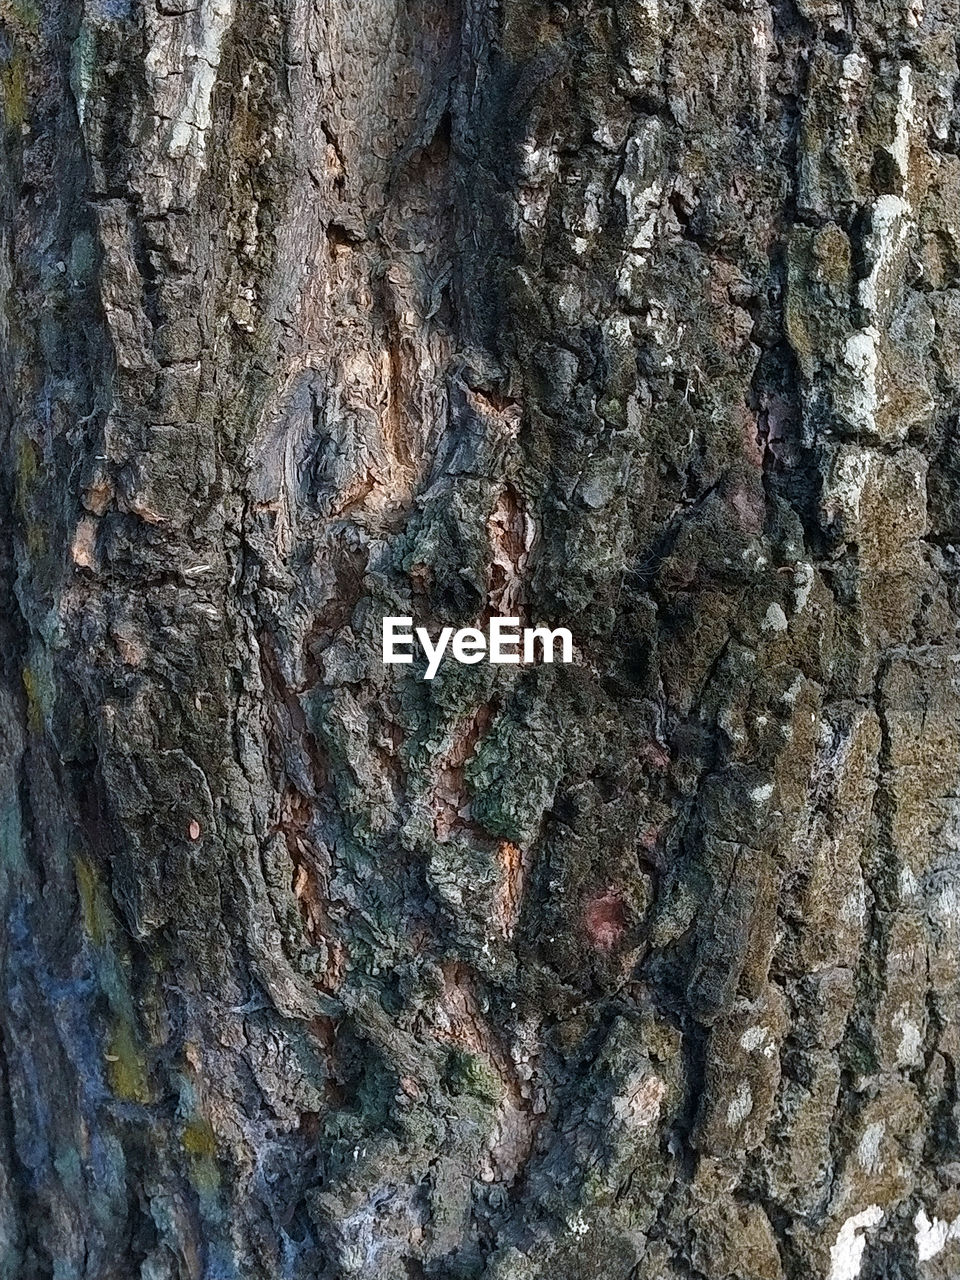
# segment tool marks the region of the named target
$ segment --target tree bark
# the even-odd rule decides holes
[[[0,0],[0,379],[0,912],[0,1275],[5,1280],[423,1280],[947,1279],[960,1273],[958,560],[960,499],[960,177],[956,0],[280,0]],[[574,665],[385,667],[379,629],[390,614],[436,629],[509,615],[574,631]]]

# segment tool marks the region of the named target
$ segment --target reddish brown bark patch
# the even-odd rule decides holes
[[[438,840],[445,841],[458,831],[472,829],[471,805],[465,778],[465,766],[492,720],[492,712],[489,706],[483,705],[463,720],[454,733],[449,748],[437,764],[434,789],[429,801],[434,814],[434,831]]]
[[[641,761],[654,771],[662,773],[669,769],[671,759],[669,751],[661,744],[653,740],[649,740],[641,745],[638,750],[638,756]]]
[[[583,928],[590,945],[601,951],[611,951],[621,939],[626,930],[626,908],[619,894],[612,888],[588,901],[583,917]]]
[[[730,496],[730,500],[736,514],[739,525],[747,533],[757,535],[762,531],[765,511],[764,499],[761,490],[743,483],[735,486]]]
[[[529,860],[528,855],[512,842],[501,840],[497,848],[497,857],[500,867],[500,881],[495,904],[495,914],[504,938],[511,938],[519,921]]]

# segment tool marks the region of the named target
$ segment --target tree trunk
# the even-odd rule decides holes
[[[926,1280],[959,1275],[960,612],[960,267],[957,0],[362,0],[1,0],[0,491],[0,1275],[5,1280],[577,1280]],[[573,630],[572,665],[386,666],[380,622],[398,614],[434,630],[508,616]]]

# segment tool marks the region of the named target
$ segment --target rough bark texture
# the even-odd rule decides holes
[[[574,1280],[942,1279],[959,1273],[960,668],[957,527],[960,506],[960,177],[956,0],[569,0],[1,0],[0,592],[0,1275],[6,1280],[334,1280]],[[378,657],[383,615],[465,626],[500,613],[574,629],[576,666],[445,667],[433,683]]]

